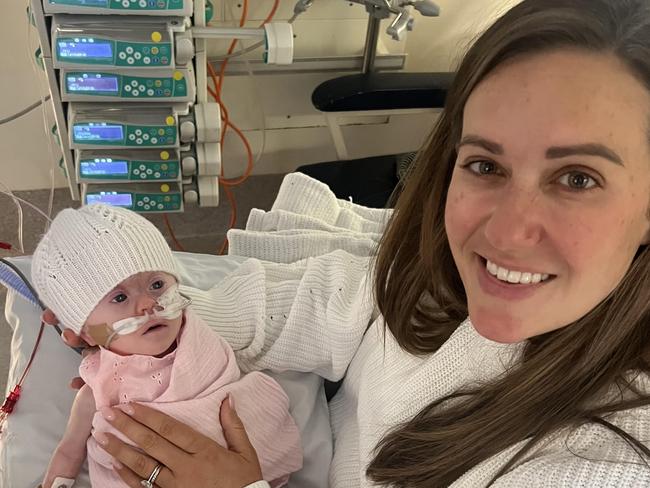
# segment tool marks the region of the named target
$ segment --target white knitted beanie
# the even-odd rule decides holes
[[[163,236],[153,224],[135,212],[102,204],[93,204],[77,209],[65,209],[58,214],[35,250],[32,261],[32,282],[42,302],[53,311],[63,326],[79,333],[87,318],[103,297],[122,281],[140,272],[160,271],[169,273],[180,279],[175,260],[169,247]]]

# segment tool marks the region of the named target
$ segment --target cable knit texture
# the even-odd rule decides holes
[[[334,380],[346,376],[341,388],[329,405],[336,450],[330,471],[330,488],[373,487],[364,474],[375,446],[387,431],[412,417],[430,403],[469,384],[498,378],[519,358],[522,344],[501,345],[487,340],[477,333],[467,319],[435,354],[417,358],[403,351],[385,328],[381,317],[373,322],[372,278],[369,273],[374,246],[356,246],[357,242],[375,241],[391,215],[388,210],[366,209],[336,198],[326,186],[299,173],[286,176],[271,212],[254,211],[244,231],[229,232],[231,248],[250,258],[241,269],[208,292],[186,289],[200,304],[196,310],[235,347],[237,357],[247,370],[262,369],[312,371]],[[496,488],[578,488],[650,487],[650,469],[626,443],[607,429],[596,425],[585,425],[575,430],[558,432],[546,439],[492,486]],[[477,488],[484,487],[521,446],[521,442],[476,466],[451,485],[455,488]],[[650,409],[640,408],[609,416],[608,420],[643,442],[650,440]],[[355,235],[354,245],[347,241]]]
[[[97,408],[130,402],[139,402],[161,411],[212,438],[222,445],[226,446],[219,420],[220,405],[230,393],[236,400],[237,413],[247,427],[248,434],[258,454],[265,479],[272,480],[272,486],[282,486],[292,472],[297,471],[302,465],[301,443],[298,429],[288,411],[288,399],[280,386],[269,376],[256,372],[241,377],[231,348],[188,309],[177,349],[162,358],[140,355],[120,356],[104,348],[84,358],[80,366],[80,375],[92,389]],[[101,448],[91,435],[87,442],[89,468],[92,486],[98,488],[127,487],[112,468],[111,457]],[[93,428],[101,432],[111,432],[126,442],[131,442],[107,423],[98,410],[93,417]]]

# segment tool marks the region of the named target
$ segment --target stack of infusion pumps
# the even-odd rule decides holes
[[[184,203],[199,203],[205,207],[218,204],[218,176],[220,172],[220,150],[219,145],[220,117],[217,104],[196,105],[196,82],[193,65],[194,45],[190,31],[193,0],[32,0],[32,9],[41,39],[44,64],[48,79],[69,179],[73,179],[83,203],[103,202],[144,213],[184,211]]]

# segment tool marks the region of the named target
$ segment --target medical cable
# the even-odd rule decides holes
[[[30,283],[17,266],[5,259],[0,259],[0,282],[11,288],[28,301],[44,310],[45,307],[38,297],[38,295]],[[22,391],[24,381],[30,369],[35,357],[36,352],[42,338],[45,326],[45,322],[41,319],[40,329],[36,339],[35,344],[27,364],[19,380],[14,387],[9,393],[0,409],[0,435],[3,431],[3,428],[8,416],[13,412],[16,404],[20,398]],[[57,325],[53,325],[59,334],[61,334],[61,330]]]
[[[0,125],[3,125],[13,121],[29,113],[50,99],[50,95],[47,95],[44,99],[40,99],[29,106],[15,113],[0,120]]]
[[[43,211],[28,201],[16,196],[10,191],[0,190],[0,193],[3,194],[7,195],[12,198],[19,201],[26,205],[27,205],[32,208],[36,211],[47,220],[48,224],[51,222],[51,218]]]
[[[23,210],[21,205],[20,205],[18,197],[15,196],[8,186],[1,182],[0,181],[0,186],[5,188],[6,191],[2,193],[4,193],[11,197],[17,209],[18,215],[18,227],[17,232],[18,236],[19,248],[22,253],[24,253],[24,244],[23,240],[24,236],[23,231]]]
[[[31,62],[32,70],[39,84],[39,93],[41,93],[42,120],[43,122],[44,135],[48,142],[47,146],[50,157],[50,191],[48,203],[48,209],[47,213],[48,217],[44,230],[45,233],[48,228],[53,209],[54,194],[55,186],[55,163],[56,159],[53,148],[52,138],[49,132],[48,127],[46,105],[46,99],[51,96],[42,94],[50,89],[46,81],[39,73],[39,67],[36,61],[36,57],[31,55],[32,37],[31,12],[30,1],[27,2],[28,19],[26,23],[27,31],[27,55]],[[66,177],[71,177],[66,172]]]
[[[186,251],[177,239],[173,229],[170,222],[167,213],[163,214],[163,220],[169,232],[173,242],[177,249],[175,250],[182,251]]]
[[[208,62],[208,71],[212,79],[214,86],[214,91],[208,90],[215,100],[222,107],[223,129],[220,140],[221,147],[223,152],[226,133],[229,125],[240,136],[247,150],[248,161],[247,170],[252,164],[252,153],[249,143],[243,134],[235,125],[230,122],[228,111],[221,98],[221,92],[225,75],[225,71],[228,61],[228,57],[222,61],[220,68],[218,80],[213,67]],[[220,184],[231,206],[231,215],[228,229],[233,228],[236,223],[237,216],[236,201],[232,192],[224,182],[224,168],[222,164],[221,173]],[[241,18],[239,24],[241,28],[245,25],[248,9],[248,1],[244,0]],[[227,233],[218,252],[221,255],[225,254],[228,244]],[[267,18],[262,25],[270,20],[274,15],[280,0],[275,0],[271,13]],[[228,55],[232,53],[238,41],[235,38],[231,43],[228,51]]]
[[[230,59],[236,57],[249,53],[259,48],[264,46],[266,41],[262,40],[264,41],[259,41],[250,46],[222,57],[215,57],[207,59],[210,62],[220,62],[226,59]]]
[[[0,189],[0,194],[4,194],[8,196],[13,199],[18,209],[19,222],[18,225],[18,236],[20,249],[24,254],[23,233],[23,211],[21,205],[18,203],[21,202],[27,205],[35,210],[45,218],[48,223],[52,220],[40,209],[28,201],[14,195],[12,191],[7,188],[4,184],[0,183],[4,187],[8,189],[6,190]]]

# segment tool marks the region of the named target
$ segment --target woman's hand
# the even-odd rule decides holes
[[[144,454],[109,434],[92,433],[100,444],[116,461],[116,472],[132,488],[141,488],[141,481],[148,479],[158,463],[163,465],[154,485],[161,488],[241,488],[262,479],[261,469],[255,450],[249,440],[243,425],[227,397],[221,405],[220,418],[228,448],[223,447],[184,424],[156,410],[137,404],[124,405],[119,408],[107,408],[101,410],[106,420],[140,447]]]
[[[69,329],[64,329],[61,336],[64,343],[72,348],[84,348],[82,355],[84,356],[93,350],[84,340]],[[55,314],[49,308],[44,310],[41,319],[45,324],[54,326],[60,324]],[[74,377],[70,383],[70,387],[78,390],[84,385],[84,381],[79,377]]]

